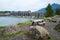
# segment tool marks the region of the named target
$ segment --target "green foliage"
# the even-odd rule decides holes
[[[10,11],[0,11],[0,13],[10,13]]]
[[[0,29],[6,28],[6,26],[0,26]]]
[[[20,31],[15,33],[9,34],[8,34],[5,32],[3,32],[3,36],[6,37],[13,37],[19,34],[23,35],[22,34],[28,35],[27,34],[29,33],[27,32]]]
[[[8,37],[13,37],[19,34],[23,35],[21,34],[27,34],[27,32],[19,31],[20,32],[13,33],[8,35]]]
[[[31,21],[22,22],[17,24],[17,25],[21,25],[28,24],[32,21],[30,20]]]
[[[56,15],[60,15],[60,8],[57,8],[55,13]]]
[[[49,40],[54,40],[54,39],[50,34],[50,36]]]
[[[51,5],[49,3],[48,6],[46,8],[46,12],[45,17],[52,17],[54,14],[54,12]]]
[[[7,40],[4,38],[0,38],[0,40]]]

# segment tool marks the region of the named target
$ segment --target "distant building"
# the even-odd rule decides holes
[[[10,15],[10,13],[5,13],[5,15]]]
[[[31,12],[30,10],[28,11],[21,11],[13,12],[15,11],[11,12],[11,15],[20,16],[28,16],[38,18],[44,18],[44,14],[39,12]]]

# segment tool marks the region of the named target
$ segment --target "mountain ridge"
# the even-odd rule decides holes
[[[51,5],[53,10],[57,10],[55,9],[60,8],[60,4],[54,3]],[[45,13],[46,12],[46,8],[41,8],[43,9],[39,9],[38,12]]]

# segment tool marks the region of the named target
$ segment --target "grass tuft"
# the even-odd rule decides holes
[[[0,29],[6,28],[6,26],[0,26]]]
[[[28,24],[33,21],[31,19],[30,21],[22,22],[17,24],[17,25],[21,25]]]

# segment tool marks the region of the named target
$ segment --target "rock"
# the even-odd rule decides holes
[[[35,34],[35,38],[41,40],[46,40],[44,39],[48,40],[49,34],[49,32],[44,28],[40,26],[32,26],[30,27],[31,31],[30,29],[30,34]]]
[[[17,33],[15,32],[21,31],[20,27],[16,25],[9,25],[11,26],[7,26],[4,30],[4,32],[6,32],[8,34]]]

